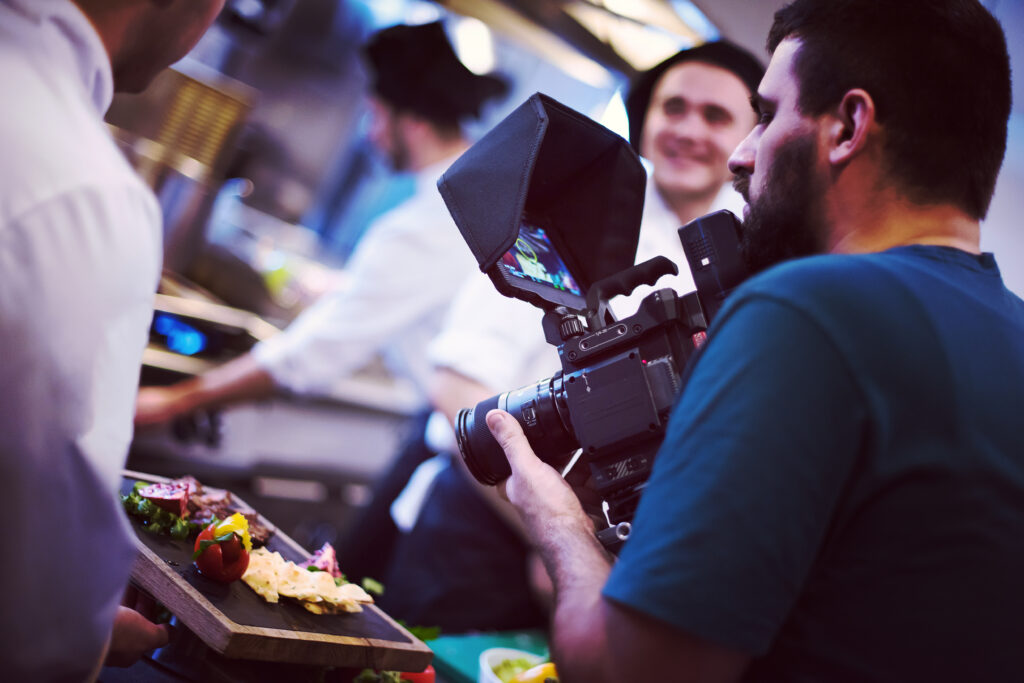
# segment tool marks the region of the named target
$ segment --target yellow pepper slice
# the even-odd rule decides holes
[[[244,548],[248,551],[252,551],[252,543],[249,531],[249,527],[247,519],[240,513],[236,512],[215,527],[214,536],[219,537],[229,533],[235,533],[241,537]]]

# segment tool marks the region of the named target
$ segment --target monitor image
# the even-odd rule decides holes
[[[516,241],[495,265],[505,285],[514,291],[504,293],[531,301],[538,297],[551,304],[563,305],[576,310],[585,309],[585,294],[556,248],[546,230],[530,221],[524,221],[521,225]]]

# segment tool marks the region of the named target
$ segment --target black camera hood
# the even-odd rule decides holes
[[[522,222],[528,217],[550,233],[570,272],[585,292],[596,282],[634,265],[643,207],[646,173],[635,152],[625,140],[597,122],[540,93],[536,93],[465,152],[440,178],[437,186],[454,220],[482,270],[497,280],[495,265],[516,241]]]

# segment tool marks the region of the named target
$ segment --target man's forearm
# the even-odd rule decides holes
[[[207,408],[213,408],[267,397],[273,393],[275,385],[271,375],[262,367],[250,352],[214,369],[181,384],[182,400],[185,405],[185,412]]]
[[[551,633],[552,658],[558,663],[561,681],[602,681],[609,671],[602,655],[608,652],[604,626],[604,612],[601,591],[609,575],[612,560],[594,534],[593,527],[581,511],[581,516],[566,516],[524,515],[524,521],[536,543],[537,549],[555,587],[555,605]]]
[[[562,678],[567,681],[601,681],[606,674],[600,658],[607,655],[604,616],[606,611],[600,594],[610,571],[611,560],[595,536],[593,522],[587,515],[573,490],[554,468],[538,459],[515,419],[503,411],[491,410],[486,417],[488,426],[508,458],[513,475],[499,485],[504,495],[517,509],[555,586],[555,611],[551,638],[554,657]]]
[[[555,584],[555,613],[551,637],[552,650],[561,680],[566,682],[681,681],[730,683],[739,680],[749,661],[748,655],[706,640],[628,606],[603,598],[602,591],[610,573],[612,560],[595,536],[593,525],[570,486],[554,469],[537,458],[516,420],[499,409],[488,412],[487,424],[508,458],[513,474],[500,486],[522,517]]]

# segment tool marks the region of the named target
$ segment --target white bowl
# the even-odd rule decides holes
[[[533,653],[518,649],[497,647],[485,650],[480,654],[479,663],[478,683],[501,683],[500,679],[493,673],[493,667],[508,659],[517,659],[521,658],[529,660],[534,665],[542,663],[547,659]]]

